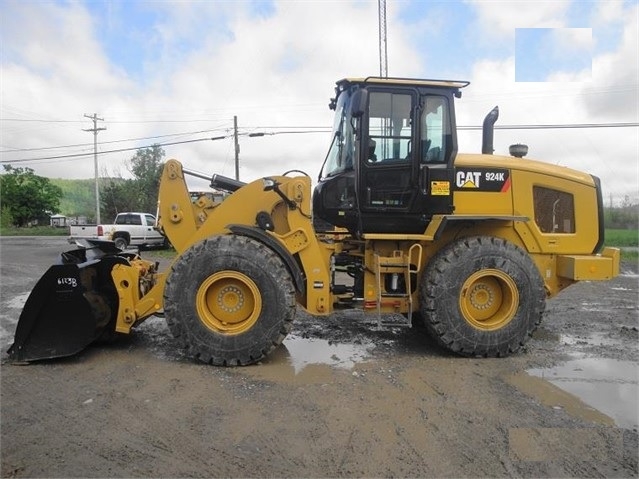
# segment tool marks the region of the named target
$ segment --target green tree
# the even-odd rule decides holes
[[[160,180],[162,173],[165,151],[157,144],[150,147],[151,148],[138,149],[135,155],[130,161],[130,170],[134,177],[138,193],[138,211],[155,213],[157,206],[157,202]]]
[[[604,223],[606,228],[617,229],[636,229],[639,225],[639,205],[636,204],[636,198],[634,201],[630,196],[625,196],[622,201],[620,206],[614,207],[612,206],[604,209]]]
[[[137,186],[134,180],[128,180],[120,178],[111,178],[103,188],[100,195],[102,206],[102,211],[110,221],[115,218],[118,213],[126,211],[139,211],[138,204],[138,195]]]
[[[3,209],[7,208],[15,226],[24,226],[35,220],[41,220],[59,211],[59,204],[63,194],[59,187],[50,183],[49,179],[36,175],[31,168],[14,168],[10,165],[4,165],[5,174],[0,175],[0,202]]]
[[[101,199],[103,211],[108,217],[114,217],[117,213],[125,211],[134,211],[147,212],[155,214],[159,189],[159,185],[163,167],[164,151],[158,144],[147,148],[138,149],[135,155],[130,159],[128,167],[134,179],[113,178],[102,190]]]
[[[11,214],[11,212],[9,208],[5,206],[2,206],[0,210],[0,227],[3,228],[8,228],[12,226],[13,226],[13,218]]]

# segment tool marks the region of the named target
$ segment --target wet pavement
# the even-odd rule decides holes
[[[553,384],[611,418],[617,426],[636,430],[639,426],[639,366],[637,361],[638,343],[621,341],[607,330],[576,330],[558,333],[547,329],[546,321],[534,335],[535,339],[569,353],[566,359],[550,366],[527,369],[527,374]],[[285,340],[281,349],[262,362],[272,367],[281,366],[297,375],[311,365],[351,370],[358,364],[368,361],[378,361],[380,350],[397,354],[415,345],[401,343],[407,328],[392,328],[381,333],[373,332],[374,321],[357,312],[351,311],[340,314],[347,317],[348,323],[334,318],[323,325],[324,318],[311,318],[300,311],[294,331]],[[45,265],[53,263],[61,251],[72,249],[65,238],[3,237],[0,241],[0,254],[2,258],[2,313],[0,317],[0,345],[4,353],[12,341],[12,337],[19,314],[29,295],[29,289],[45,269]],[[182,353],[174,348],[163,318],[151,317],[138,329],[146,335],[141,342],[165,360],[184,360]],[[635,270],[626,268],[613,284],[600,283],[615,295],[623,295],[627,302],[615,304],[615,309],[624,309],[637,318],[638,305],[637,301],[639,277]],[[608,313],[610,309],[609,295],[588,296],[578,301],[581,313]],[[609,352],[619,347],[628,348],[629,360],[606,356],[602,351]],[[28,263],[18,277],[10,273],[17,263],[7,263],[8,258]],[[637,337],[638,317],[636,323],[620,327],[632,338]],[[562,296],[551,301],[565,302]],[[162,258],[164,268],[169,262]],[[592,358],[593,351],[598,354]]]
[[[624,428],[637,430],[639,426],[638,416],[639,400],[639,374],[637,364],[632,361],[602,358],[581,358],[571,360],[550,368],[534,368],[527,371],[528,374],[541,378],[557,386],[563,390],[577,397],[588,405],[613,419],[616,425]]]

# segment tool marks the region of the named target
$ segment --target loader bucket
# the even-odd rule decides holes
[[[69,356],[76,354],[107,332],[114,332],[118,305],[118,295],[110,273],[115,264],[127,263],[127,258],[111,245],[90,242],[89,247],[63,253],[59,264],[51,266],[40,279],[30,294],[21,313],[16,329],[13,345],[8,350],[9,357],[16,361],[31,361]]]

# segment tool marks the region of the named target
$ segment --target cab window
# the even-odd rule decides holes
[[[370,165],[380,165],[410,161],[410,147],[412,135],[411,112],[412,95],[386,92],[371,92],[369,99],[369,142],[366,162]]]
[[[425,100],[421,120],[420,153],[422,163],[445,163],[447,160],[452,149],[452,137],[446,97],[437,96],[428,96]]]

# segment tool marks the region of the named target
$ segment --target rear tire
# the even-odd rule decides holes
[[[113,240],[116,247],[117,248],[122,251],[127,249],[129,243],[128,242],[126,238],[122,236],[118,236]]]
[[[288,270],[278,255],[264,245],[250,238],[233,235],[225,235],[210,238],[194,245],[181,255],[173,265],[167,279],[164,297],[165,313],[169,329],[189,355],[206,363],[222,366],[247,365],[259,361],[281,344],[291,328],[296,309],[295,290]]]
[[[480,236],[461,239],[443,248],[427,266],[420,287],[420,311],[429,332],[441,345],[461,355],[490,357],[505,356],[520,349],[540,323],[545,306],[545,292],[543,280],[529,255],[513,243],[495,237]]]

